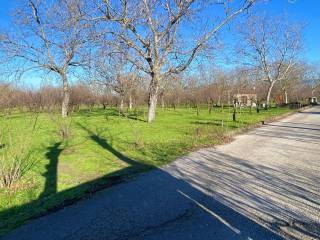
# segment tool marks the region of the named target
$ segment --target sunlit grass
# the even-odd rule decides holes
[[[71,137],[65,141],[59,136],[57,124],[45,113],[40,114],[36,122],[34,114],[26,113],[15,113],[10,116],[0,118],[1,128],[5,134],[9,128],[13,138],[12,143],[18,145],[23,144],[28,146],[37,162],[30,172],[11,189],[0,188],[0,235],[21,224],[31,217],[45,214],[48,210],[65,203],[66,199],[77,199],[87,194],[95,187],[100,184],[104,186],[123,176],[127,178],[135,174],[167,163],[179,156],[198,148],[218,144],[224,141],[225,133],[236,129],[240,129],[263,120],[291,111],[285,108],[273,108],[266,111],[262,109],[258,115],[254,110],[250,115],[248,108],[241,110],[237,115],[237,121],[232,123],[232,109],[226,108],[214,108],[210,115],[204,106],[198,116],[196,110],[191,108],[167,109],[159,109],[155,123],[149,124],[144,121],[146,110],[142,109],[130,112],[125,116],[120,116],[115,109],[109,109],[82,110],[73,114],[68,120],[71,125]],[[6,141],[5,136],[2,141]]]

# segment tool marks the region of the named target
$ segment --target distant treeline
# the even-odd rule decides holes
[[[226,75],[215,78],[211,83],[205,83],[198,77],[194,76],[187,79],[178,79],[171,81],[161,90],[159,95],[158,106],[163,108],[167,107],[174,108],[185,106],[197,108],[204,105],[208,106],[210,112],[214,106],[221,106],[232,105],[236,94],[257,94],[257,101],[261,104],[265,101],[266,89],[263,85],[256,86],[245,79],[232,79],[233,73],[228,78]],[[98,83],[78,82],[70,86],[70,99],[69,106],[72,112],[77,111],[81,108],[91,109],[95,107],[103,108],[112,107],[118,108],[120,111],[124,111],[143,106],[148,105],[148,97],[147,80],[140,79],[132,86],[132,81],[128,82],[123,81],[114,86],[102,85]],[[61,87],[53,86],[44,86],[38,89],[28,89],[16,87],[12,84],[2,84],[0,87],[1,94],[0,99],[0,111],[10,113],[14,109],[19,109],[20,111],[39,112],[56,112],[60,111],[63,94]],[[312,95],[312,88],[302,81],[298,84],[287,90],[289,101],[305,101]],[[280,86],[276,86],[272,96],[273,103],[279,105],[284,104],[284,94]],[[129,87],[127,83],[131,83]]]

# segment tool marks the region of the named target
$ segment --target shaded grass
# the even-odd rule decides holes
[[[175,110],[171,109],[159,110],[157,114],[157,120],[150,125],[145,122],[145,108],[130,112],[121,116],[115,109],[102,110],[97,108],[92,111],[84,109],[72,115],[71,130],[71,137],[66,141],[62,141],[57,133],[57,127],[46,114],[40,114],[34,131],[31,131],[33,118],[31,114],[15,113],[7,118],[0,118],[1,128],[11,128],[15,139],[27,138],[32,140],[24,142],[34,151],[39,160],[37,165],[18,184],[13,190],[0,189],[0,236],[33,217],[40,216],[89,195],[97,190],[124,180],[144,171],[163,165],[195,149],[221,143],[225,140],[225,134],[235,129],[241,129],[261,121],[291,111],[285,108],[273,108],[266,111],[261,109],[260,114],[254,112],[250,115],[249,110],[242,110],[237,115],[238,122],[232,122],[232,109],[224,108],[215,108],[210,115],[206,109],[201,109],[199,116],[194,109],[179,108]]]

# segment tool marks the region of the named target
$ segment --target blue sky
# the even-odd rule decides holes
[[[311,62],[320,62],[320,1],[318,0],[274,0],[260,6],[266,8],[266,13],[269,13],[273,15],[277,15],[282,13],[286,14],[291,21],[297,21],[306,24],[304,32],[304,44],[305,52],[304,54],[307,60]]]
[[[261,0],[265,2],[256,6],[259,10],[271,15],[285,14],[290,21],[299,22],[303,23],[306,25],[303,36],[304,38],[304,51],[303,55],[306,60],[310,62],[320,62],[320,0],[273,0],[267,1]],[[10,12],[14,9],[14,5],[17,4],[18,0],[0,0],[0,27],[10,27]],[[35,85],[39,85],[40,81],[39,79],[34,79],[29,84]]]

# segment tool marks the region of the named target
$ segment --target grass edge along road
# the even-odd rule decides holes
[[[0,236],[23,224],[30,219],[44,215],[87,197],[99,190],[133,177],[140,173],[166,164],[178,157],[197,149],[223,143],[229,140],[228,135],[238,132],[251,127],[262,121],[286,114],[294,111],[287,108],[271,108],[267,110],[261,110],[259,114],[254,111],[250,114],[249,109],[242,109],[237,115],[237,122],[232,122],[232,110],[228,108],[216,108],[210,115],[206,109],[201,109],[199,114],[193,109],[180,108],[175,110],[169,109],[159,111],[156,122],[148,125],[144,120],[145,111],[132,111],[126,117],[120,116],[114,108],[106,110],[96,109],[92,111],[84,110],[73,114],[66,126],[70,129],[68,139],[61,139],[61,125],[59,119],[53,120],[46,113],[41,113],[33,126],[34,118],[31,113],[15,113],[10,116],[0,118],[1,129],[9,129],[12,140],[12,145],[29,147],[32,151],[32,157],[37,160],[34,166],[10,189],[0,188]]]

